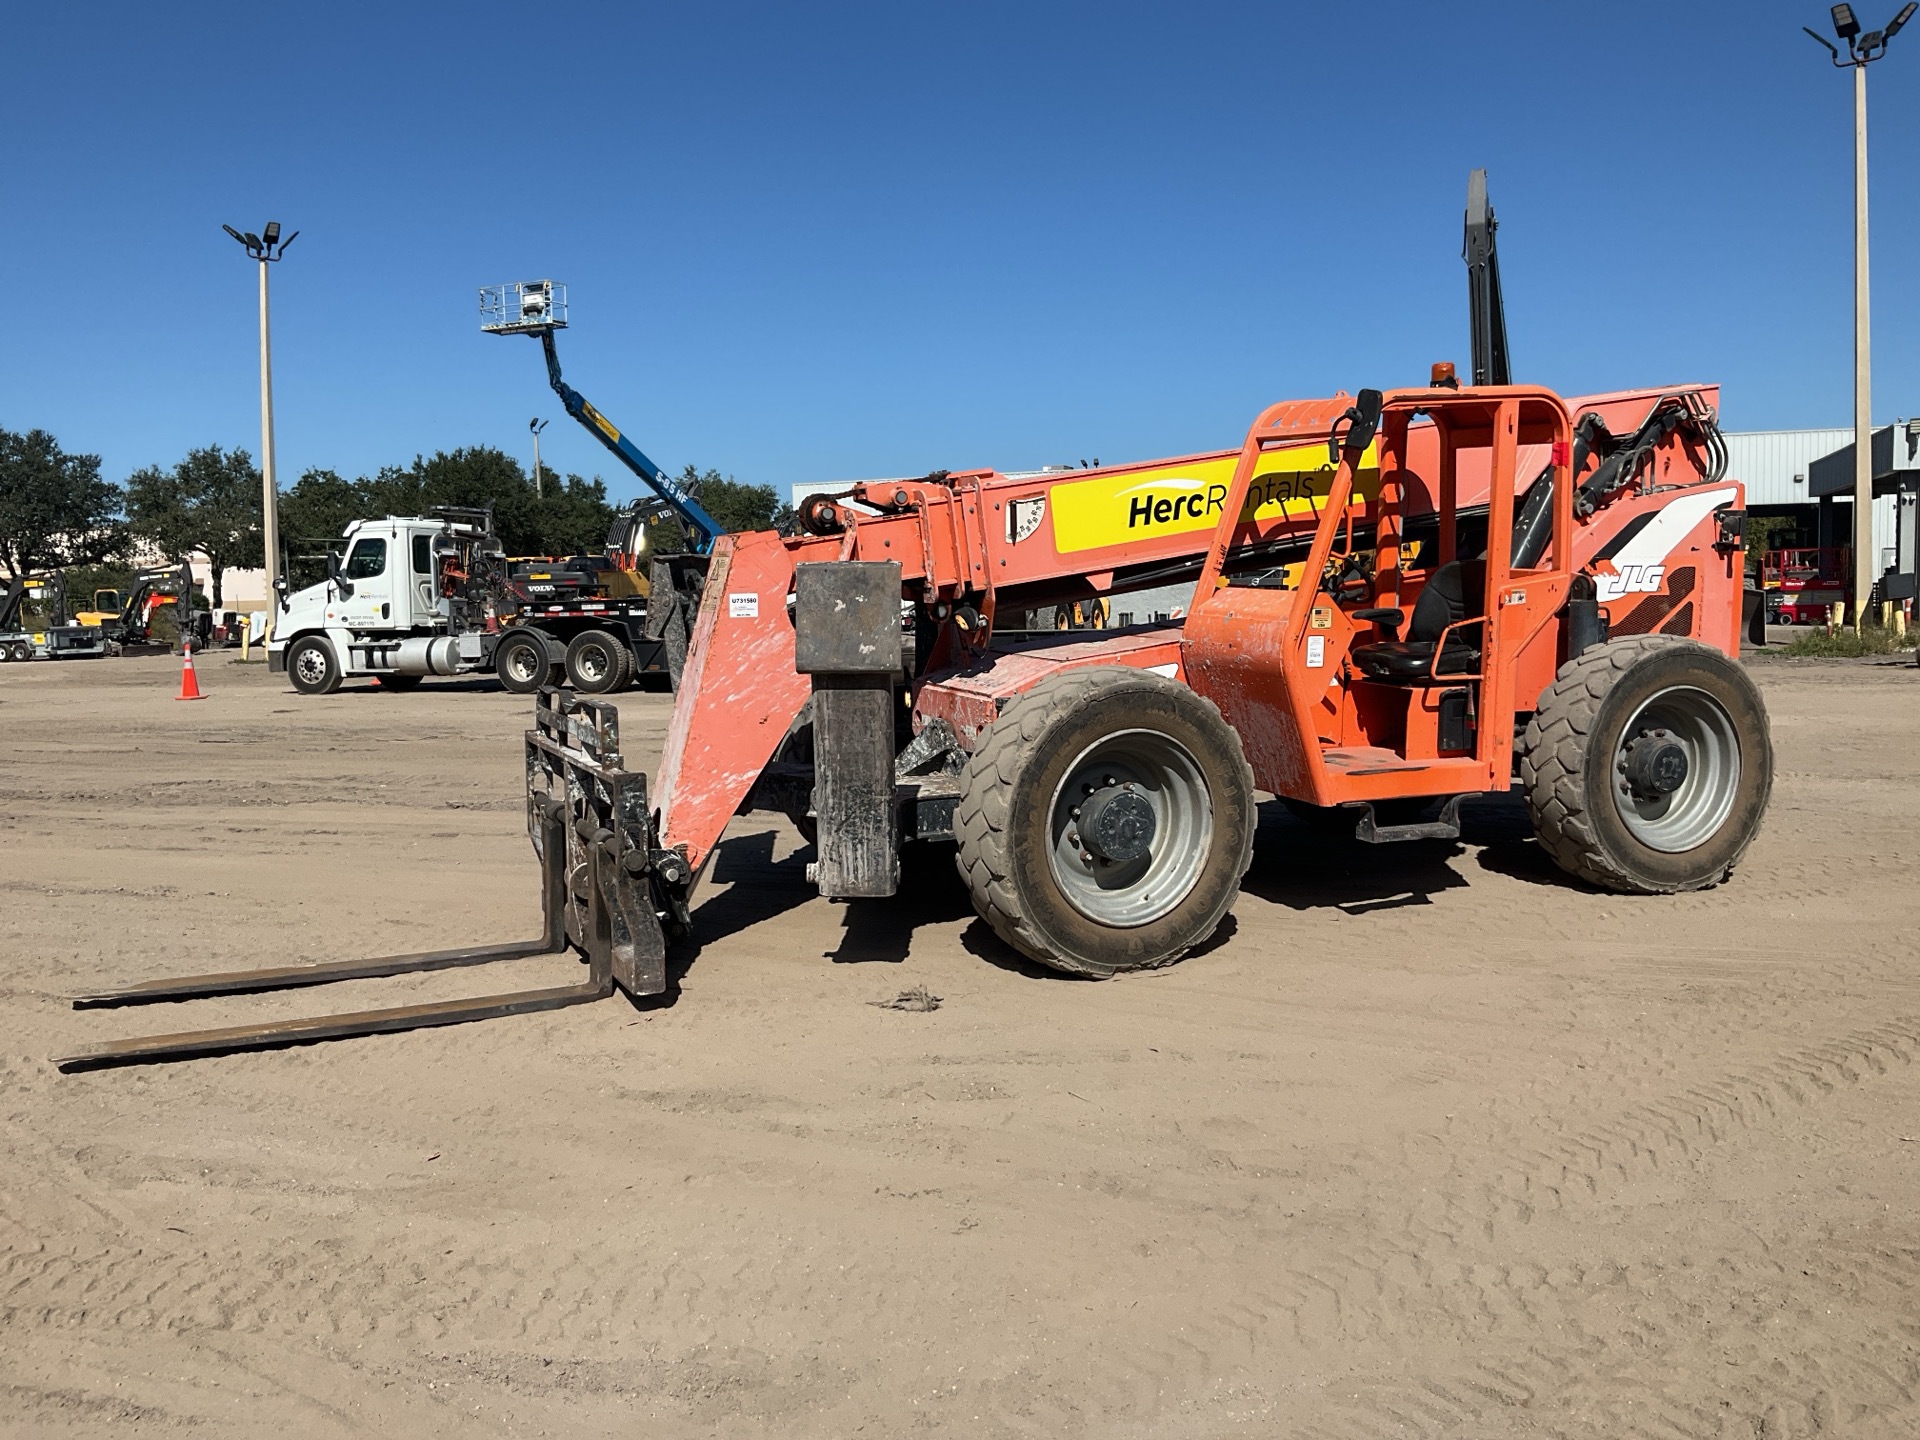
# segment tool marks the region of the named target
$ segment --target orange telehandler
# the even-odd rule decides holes
[[[60,1062],[78,1068],[443,1024],[667,989],[667,942],[693,925],[692,891],[732,816],[756,809],[788,813],[815,839],[809,877],[825,897],[853,900],[896,892],[904,843],[950,837],[975,907],[1009,945],[1045,966],[1095,977],[1169,964],[1214,932],[1251,859],[1257,790],[1376,842],[1454,836],[1464,797],[1520,789],[1546,852],[1581,880],[1618,892],[1665,893],[1711,886],[1727,876],[1756,834],[1771,789],[1771,744],[1761,697],[1736,661],[1743,567],[1743,487],[1726,477],[1713,388],[1693,386],[1565,400],[1540,387],[1458,383],[1443,364],[1425,386],[1276,404],[1258,415],[1239,450],[1103,471],[1016,478],[985,470],[863,485],[804,507],[805,536],[724,535],[708,564],[661,766],[654,780],[625,768],[613,706],[543,689],[526,740],[528,826],[542,869],[544,933],[519,944],[150,983],[80,998],[79,1006],[134,1004],[465,965],[572,948],[590,965],[584,983],[502,996],[110,1043]],[[996,647],[994,616],[1177,579],[1195,584],[1185,625],[1048,635]],[[903,647],[901,604],[913,607],[916,643]]]

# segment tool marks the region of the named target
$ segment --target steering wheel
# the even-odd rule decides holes
[[[1374,594],[1373,575],[1374,565],[1372,556],[1361,552],[1355,552],[1338,559],[1330,558],[1323,573],[1321,588],[1341,606],[1363,604],[1371,600]]]

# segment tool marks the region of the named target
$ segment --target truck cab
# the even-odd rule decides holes
[[[327,578],[281,599],[269,650],[269,670],[288,674],[297,688],[308,693],[329,693],[347,676],[376,675],[403,685],[429,674],[453,675],[461,669],[461,638],[449,634],[455,585],[473,572],[474,551],[483,549],[490,537],[478,529],[448,519],[391,516],[350,523],[329,559]]]

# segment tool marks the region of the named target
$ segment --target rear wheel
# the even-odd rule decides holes
[[[311,695],[331,694],[339,688],[341,681],[340,667],[330,645],[322,636],[308,636],[293,643],[287,653],[287,674],[295,689],[302,694]]]
[[[1594,647],[1563,667],[1527,727],[1520,768],[1527,799],[1541,844],[1564,870],[1597,886],[1626,893],[1671,893],[1711,887],[1725,879],[1756,836],[1770,796],[1773,754],[1763,701],[1745,670],[1718,650],[1694,641],[1664,637],[1635,637]]]
[[[504,687],[510,692],[524,694],[535,692],[547,681],[549,662],[545,644],[538,637],[526,634],[515,634],[505,639],[498,648],[495,665],[496,673]]]
[[[567,648],[565,666],[568,681],[576,691],[587,694],[609,694],[621,688],[626,678],[626,647],[610,632],[595,629],[583,632],[574,638]]]
[[[1254,823],[1253,778],[1237,738],[1212,704],[1174,681],[1140,670],[1100,666],[1047,679],[1013,702],[987,733],[965,769],[955,820],[958,865],[978,911],[1007,943],[1038,962],[1060,971],[1098,977],[1170,964],[1213,933],[1233,901],[1250,860]]]
[[[32,649],[29,643],[25,641],[17,641],[10,646],[10,659],[14,662],[26,662],[32,659]]]

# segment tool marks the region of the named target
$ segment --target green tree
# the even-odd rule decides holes
[[[184,562],[196,553],[205,555],[210,566],[212,607],[221,609],[223,572],[226,568],[259,566],[264,563],[260,516],[261,478],[246,449],[225,452],[217,445],[194,450],[168,471],[150,465],[128,478],[127,509],[133,533],[150,541],[170,562]]]
[[[598,476],[588,479],[569,473],[560,484],[552,471],[547,471],[546,495],[537,503],[542,553],[561,555],[598,551],[604,548],[615,513],[607,499],[605,482]]]
[[[120,516],[122,497],[119,488],[100,478],[100,457],[66,453],[50,433],[36,429],[21,434],[0,429],[0,557],[12,575],[38,569],[97,563],[126,553],[128,535]]]

